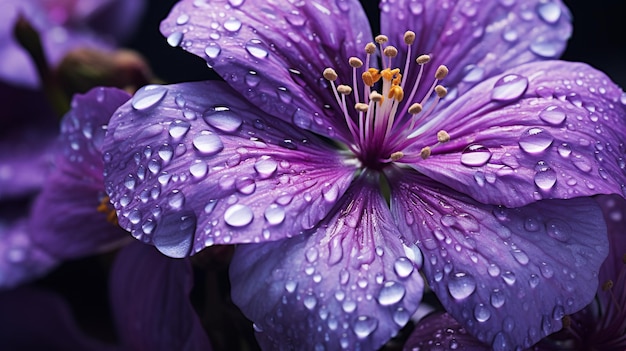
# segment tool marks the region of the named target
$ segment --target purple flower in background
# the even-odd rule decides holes
[[[601,196],[597,199],[605,215],[609,234],[609,255],[602,265],[599,274],[601,284],[597,292],[596,298],[589,306],[570,316],[562,331],[543,340],[530,349],[543,351],[556,350],[621,350],[626,349],[626,206],[626,200],[618,196]],[[470,334],[452,317],[447,313],[434,313],[421,320],[405,345],[404,350],[428,350],[436,348],[462,350],[490,350]]]
[[[61,134],[58,141],[49,148],[55,150],[54,169],[38,176],[46,179],[35,199],[28,218],[6,222],[15,225],[0,226],[0,287],[7,288],[37,277],[50,269],[58,262],[97,253],[111,248],[128,237],[128,233],[119,227],[113,210],[104,191],[102,152],[101,147],[109,118],[116,109],[131,97],[127,92],[112,88],[97,88],[84,95],[75,96],[72,107],[61,123]],[[1,183],[19,188],[21,177],[34,177],[29,173],[16,173]],[[18,160],[34,169],[37,159],[31,160],[32,166],[24,160]],[[16,168],[10,162],[7,167]]]
[[[111,272],[109,294],[113,320],[118,340],[115,346],[106,344],[87,335],[77,325],[66,302],[53,293],[29,287],[24,287],[0,293],[0,308],[3,312],[0,316],[0,340],[4,348],[11,350],[151,350],[212,350],[209,341],[189,299],[189,294],[193,285],[193,273],[190,260],[176,260],[165,257],[150,247],[137,242],[122,249],[115,260]]]
[[[126,38],[137,24],[136,19],[143,10],[144,2],[139,0],[128,1],[117,0],[5,0],[0,5],[0,56],[2,64],[0,68],[0,79],[17,85],[33,88],[40,84],[35,67],[27,52],[22,49],[13,37],[13,27],[18,17],[22,15],[38,30],[49,64],[53,66],[57,64],[69,50],[81,47],[85,47],[108,50],[112,49],[117,41]]]
[[[254,323],[260,344],[266,349],[377,349],[405,325],[418,306],[423,290],[420,268],[445,308],[471,333],[498,351],[531,346],[543,337],[562,328],[562,317],[584,308],[595,295],[598,270],[607,253],[605,220],[591,195],[622,192],[624,185],[625,95],[605,75],[584,64],[542,60],[559,56],[571,31],[568,10],[559,2],[494,2],[450,1],[382,2],[381,31],[388,36],[377,36],[375,45],[365,15],[357,1],[280,2],[244,1],[180,1],[160,26],[168,41],[202,57],[227,81],[145,86],[113,115],[104,143],[105,189],[117,211],[120,225],[169,256],[184,257],[217,244],[248,244],[238,246],[230,270],[233,300]]]

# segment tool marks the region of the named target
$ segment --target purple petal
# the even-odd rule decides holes
[[[180,46],[202,58],[236,90],[261,109],[299,127],[330,137],[338,138],[345,141],[348,133],[342,114],[325,110],[324,105],[337,106],[322,72],[328,67],[334,67],[346,83],[352,81],[352,70],[347,61],[350,56],[361,56],[365,44],[371,40],[369,24],[359,2],[355,0],[339,1],[325,0],[313,2],[288,2],[272,3],[252,0],[224,2],[220,5],[200,5],[194,0],[183,0],[178,3],[161,25],[161,31],[172,46]]]
[[[110,348],[86,336],[76,324],[68,304],[58,296],[52,293],[39,290],[23,288],[0,293],[0,339],[3,349],[12,350],[110,350]]]
[[[504,1],[477,2],[473,1],[454,1],[443,3],[436,0],[383,0],[381,4],[381,32],[390,36],[390,45],[396,45],[401,49],[397,59],[401,68],[404,64],[405,54],[403,37],[406,30],[413,30],[417,35],[412,51],[412,61],[419,55],[430,54],[433,60],[426,65],[425,77],[432,79],[438,66],[442,64],[450,68],[450,73],[442,83],[446,86],[456,89],[456,94],[461,94],[480,81],[523,63],[559,57],[564,50],[572,31],[570,11],[558,0]],[[419,96],[423,96],[430,86],[430,82],[426,84],[421,84]],[[415,81],[418,70],[409,71],[408,82]]]
[[[6,208],[0,208],[2,211],[2,217],[0,217],[0,290],[13,287],[28,281],[35,279],[49,271],[56,265],[56,261],[46,252],[42,250],[33,242],[27,230],[27,222],[25,218],[7,218],[5,212]]]
[[[189,298],[193,283],[193,271],[189,261],[172,259],[157,252],[153,247],[139,243],[134,243],[121,250],[113,265],[111,280],[111,299],[118,332],[125,349],[132,350],[211,350],[211,345]]]
[[[602,73],[584,64],[551,61],[520,66],[480,84],[433,117],[432,133],[426,133],[421,141],[414,144],[410,153],[417,154],[422,147],[436,143],[434,130],[445,129],[452,138],[450,142],[434,148],[429,159],[416,161],[412,166],[420,172],[472,197],[481,202],[516,207],[541,199],[566,198],[599,194],[621,193],[626,190],[626,149],[623,143],[626,138],[625,116],[626,112],[626,95]]]
[[[56,168],[34,203],[30,220],[30,230],[33,241],[45,249],[55,257],[62,259],[79,257],[101,251],[129,236],[123,229],[106,217],[113,209],[103,212],[97,208],[108,205],[104,189],[102,153],[101,149],[109,118],[120,105],[128,100],[130,96],[124,91],[112,88],[96,88],[83,95],[77,95],[72,102],[72,108],[64,118],[61,126],[60,151],[56,161]]]
[[[510,209],[500,206],[484,205],[412,171],[401,169],[388,172],[392,188],[391,209],[402,233],[415,233],[414,239],[424,252],[424,274],[443,305],[463,326],[480,340],[492,345],[495,350],[505,350],[531,346],[543,337],[561,329],[563,316],[579,310],[590,302],[596,291],[598,270],[608,251],[604,220],[596,202],[589,198],[580,198],[565,200],[543,200],[520,208]]]
[[[347,159],[325,140],[264,114],[241,98],[222,82],[198,82],[167,86],[151,86],[139,91],[130,102],[120,108],[111,121],[105,144],[106,178],[107,191],[117,210],[120,224],[138,238],[155,245],[165,254],[175,257],[187,256],[210,245],[275,240],[295,235],[316,225],[328,212],[350,183],[356,166],[346,165]]]
[[[421,264],[421,255],[415,245],[405,246],[401,235],[389,216],[388,206],[378,190],[378,177],[366,174],[357,180],[337,205],[336,210],[315,229],[300,236],[275,242],[238,246],[230,270],[233,300],[255,324],[258,340],[266,349],[295,349],[307,344],[309,349],[346,349],[375,350],[396,334],[416,310],[422,296],[423,282],[417,270]]]
[[[437,350],[480,351],[486,351],[491,349],[479,341],[465,330],[454,318],[447,313],[433,313],[421,320],[416,326],[414,330],[405,344],[403,350],[407,351],[416,350],[414,351],[425,350]]]

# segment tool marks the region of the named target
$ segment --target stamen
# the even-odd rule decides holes
[[[100,203],[97,208],[97,211],[106,215],[106,219],[108,222],[117,226],[118,225],[118,221],[115,209],[112,206],[110,202],[110,198],[108,196],[104,196],[101,200]]]
[[[355,101],[359,101],[360,100],[358,91],[357,78],[357,69],[363,66],[363,63],[359,58],[355,57],[351,57],[349,60],[349,64],[353,69],[353,86],[355,87],[354,92],[354,97]]]
[[[437,70],[435,74],[435,78],[438,80],[441,80],[445,78],[449,72],[448,68],[444,65],[440,65]]]
[[[375,37],[375,39],[376,43],[380,44],[384,44],[384,43],[388,42],[388,37],[382,34]]]
[[[431,57],[428,55],[421,55],[417,57],[416,61],[418,65],[423,65],[427,63],[431,60]]]
[[[413,103],[409,108],[408,111],[410,114],[415,115],[421,112],[423,108],[421,104],[417,103]]]
[[[439,143],[445,143],[449,141],[450,141],[450,135],[444,130],[440,130],[437,134],[437,139]]]
[[[355,57],[350,57],[349,60],[349,65],[354,68],[359,68],[363,66],[363,63],[359,58]]]
[[[426,159],[431,156],[431,148],[427,146],[423,148],[422,147],[420,154],[421,158],[425,160]]]
[[[385,56],[392,58],[397,56],[398,54],[398,50],[394,47],[390,45],[386,47],[383,52]]]
[[[352,93],[352,89],[350,86],[344,85],[340,85],[337,87],[337,91],[341,94],[344,95],[348,95]]]
[[[374,102],[380,102],[384,99],[382,95],[375,91],[370,94],[370,100]]]
[[[400,151],[399,151],[392,153],[390,156],[390,160],[394,162],[395,162],[401,159],[405,155]]]
[[[416,34],[412,31],[406,31],[404,35],[404,40],[405,44],[410,45],[411,45],[414,43],[416,36]]]
[[[365,49],[366,54],[370,55],[376,52],[376,47],[374,43],[370,42],[366,44]]]
[[[435,91],[438,97],[441,98],[445,97],[447,94],[447,89],[444,87],[440,85],[439,85],[435,87]]]
[[[326,68],[323,72],[323,77],[326,79],[330,81],[334,81],[337,80],[338,76],[335,70],[331,68]]]
[[[360,112],[367,112],[369,108],[370,107],[366,104],[362,103],[358,103],[356,104],[355,105],[355,109]]]

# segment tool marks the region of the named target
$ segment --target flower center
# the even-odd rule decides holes
[[[118,220],[115,209],[111,203],[110,204],[110,200],[108,196],[104,196],[100,201],[100,203],[97,208],[97,211],[106,215],[106,220],[110,223],[116,226],[118,225]]]
[[[351,57],[348,62],[353,71],[351,84],[336,84],[338,76],[335,70],[331,68],[325,69],[323,75],[331,84],[334,95],[343,115],[354,142],[349,146],[365,167],[379,169],[392,162],[412,162],[429,157],[433,148],[450,140],[449,134],[442,130],[437,133],[437,144],[423,146],[419,154],[407,154],[406,148],[416,142],[416,140],[430,126],[429,118],[440,100],[447,95],[447,89],[437,83],[448,75],[448,68],[443,65],[439,66],[429,90],[420,99],[416,96],[424,71],[424,67],[431,60],[429,55],[419,55],[415,61],[419,70],[415,81],[407,82],[408,72],[415,66],[411,61],[411,48],[415,39],[415,32],[407,31],[404,36],[406,47],[406,58],[403,71],[392,64],[398,53],[397,47],[386,45],[388,38],[382,34],[375,38],[377,45],[369,42],[365,47],[365,64],[358,57]],[[378,49],[382,52],[382,70],[370,66],[372,58]],[[348,106],[347,100],[351,97],[355,103],[353,107]]]

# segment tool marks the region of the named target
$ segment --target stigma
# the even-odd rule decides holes
[[[364,47],[364,61],[357,57],[349,58],[348,63],[352,70],[352,80],[347,82],[339,82],[337,72],[332,68],[326,68],[323,73],[323,77],[330,82],[337,104],[345,120],[353,141],[349,147],[366,168],[381,168],[392,162],[412,162],[430,157],[433,149],[450,140],[450,136],[444,129],[432,134],[433,143],[410,150],[422,150],[418,153],[406,149],[419,141],[427,138],[419,137],[428,132],[432,114],[441,99],[447,95],[447,89],[438,83],[450,73],[445,65],[438,66],[433,77],[424,77],[425,67],[432,60],[429,55],[419,55],[414,60],[411,49],[415,39],[415,32],[407,31],[404,35],[406,59],[401,68],[396,66],[396,61],[400,51],[397,47],[388,44],[388,37],[384,35],[378,36]],[[430,80],[429,87],[423,95],[418,97],[422,80]],[[378,50],[381,54],[381,68],[376,68],[372,63]],[[411,75],[412,70],[416,70],[416,74]],[[414,77],[411,81],[407,77]]]

